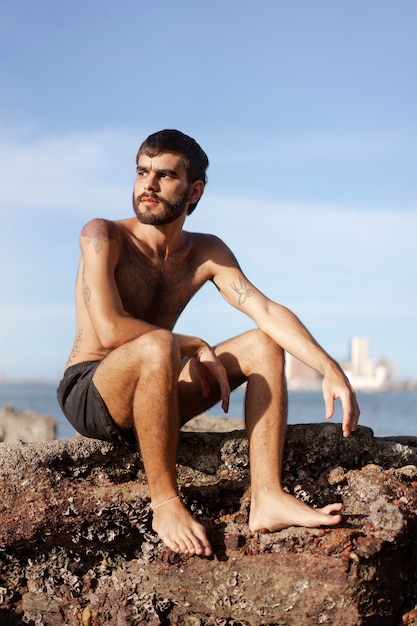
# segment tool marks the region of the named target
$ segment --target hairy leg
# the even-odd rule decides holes
[[[251,486],[251,507],[249,521],[249,526],[252,531],[262,530],[275,531],[294,525],[298,526],[315,527],[322,525],[334,525],[340,523],[341,504],[333,504],[320,509],[315,509],[298,500],[283,490],[281,480],[281,474],[288,406],[285,373],[285,361],[283,351],[264,335],[256,340],[258,363],[256,376],[249,377],[246,398],[246,427],[250,448]],[[262,392],[260,385],[268,390],[269,404],[265,407],[261,400]]]
[[[191,515],[177,496],[176,463],[179,424],[178,413],[178,376],[180,368],[180,351],[174,336],[169,331],[157,330],[148,333],[112,351],[102,362],[97,369],[93,379],[115,422],[121,429],[135,426],[154,510],[153,528],[165,544],[174,551],[188,554],[211,555],[211,548],[205,530]]]
[[[245,403],[245,419],[250,451],[251,485],[251,507],[249,523],[251,531],[262,530],[274,531],[293,525],[311,527],[338,524],[341,520],[341,504],[333,504],[321,509],[314,509],[303,503],[283,490],[281,482],[281,469],[287,417],[287,395],[284,366],[285,362],[283,350],[260,330],[254,330],[219,345],[215,351],[228,372],[230,387],[234,389],[246,380],[247,384]],[[180,414],[183,422],[202,412],[218,401],[218,391],[214,380],[212,390],[208,398],[202,398],[198,381],[194,375],[191,361],[180,375],[179,390]]]

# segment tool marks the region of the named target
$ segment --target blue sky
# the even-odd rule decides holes
[[[337,359],[346,359],[352,336],[369,337],[372,358],[387,357],[394,362],[398,378],[417,378],[417,298],[416,294],[417,188],[417,46],[415,40],[417,5],[414,0],[318,0],[314,1],[247,0],[161,0],[156,3],[95,1],[18,0],[0,3],[0,160],[1,164],[0,213],[1,233],[0,378],[60,378],[74,335],[73,291],[79,253],[78,237],[81,226],[95,215],[117,219],[130,216],[135,153],[139,144],[151,131],[176,127],[196,138],[210,156],[209,181],[203,200],[187,224],[187,229],[217,233],[231,246],[248,277],[271,298],[290,307],[307,326],[322,346]],[[176,329],[202,337],[213,343],[251,327],[252,322],[226,305],[210,284],[195,297]]]

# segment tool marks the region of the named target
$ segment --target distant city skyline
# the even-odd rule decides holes
[[[397,379],[395,375],[395,364],[385,356],[372,359],[370,355],[370,343],[367,337],[353,337],[349,343],[349,358],[338,359],[340,363],[354,388],[359,391],[364,390],[371,391],[383,390],[407,381]],[[287,355],[286,372],[290,389],[315,389],[319,387],[323,378],[316,372],[290,355]],[[408,382],[417,383],[417,379]]]

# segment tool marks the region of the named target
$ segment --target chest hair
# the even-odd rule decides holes
[[[130,242],[124,248],[115,271],[115,278],[124,309],[131,316],[167,329],[172,329],[182,311],[193,296],[207,279],[203,267],[198,267],[191,252],[168,261],[151,260]]]

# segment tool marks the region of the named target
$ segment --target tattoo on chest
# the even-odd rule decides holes
[[[238,294],[238,300],[239,306],[246,302],[247,299],[254,295],[254,291],[246,285],[240,277],[238,287],[234,282],[230,283],[231,288]]]

